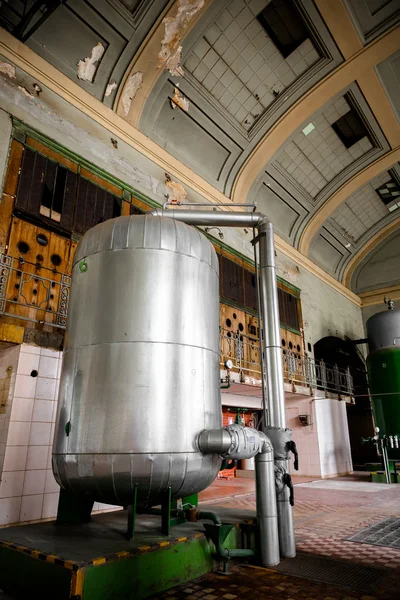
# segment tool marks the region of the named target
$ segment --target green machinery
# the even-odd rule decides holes
[[[396,472],[396,462],[400,460],[400,311],[394,309],[394,303],[389,299],[385,298],[389,310],[375,314],[366,322],[368,342],[370,352],[367,358],[367,364],[372,405],[376,431],[375,437],[363,441],[375,443],[384,463],[386,482],[398,482],[399,478]]]

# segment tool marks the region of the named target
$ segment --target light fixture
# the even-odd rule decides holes
[[[350,248],[351,247],[351,243],[349,243],[345,244],[346,249],[347,248]]]
[[[311,123],[309,123],[302,131],[305,136],[308,136],[315,128],[315,126]]]
[[[233,364],[232,360],[229,359],[225,361],[224,365],[227,370],[228,370],[232,369],[233,365]]]
[[[214,229],[218,230],[218,234],[220,239],[222,240],[224,239],[224,235],[220,229],[221,228],[215,227],[205,227],[204,231],[207,233]]]

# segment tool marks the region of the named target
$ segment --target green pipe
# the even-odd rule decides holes
[[[236,557],[248,557],[256,555],[254,549],[231,549],[225,548],[219,543],[214,542],[216,550],[218,555],[223,558]],[[198,511],[197,516],[197,520],[211,520],[217,527],[222,525],[221,519],[215,512],[209,511]]]
[[[198,511],[197,515],[197,519],[200,520],[210,520],[216,525],[221,525],[222,523],[220,518],[215,512],[209,511]]]
[[[229,389],[231,386],[230,380],[227,385],[221,386],[220,385],[220,389]]]

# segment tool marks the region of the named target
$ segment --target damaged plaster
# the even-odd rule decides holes
[[[25,87],[21,86],[18,86],[18,89],[26,96],[32,99],[34,98],[34,95],[28,91]]]
[[[105,47],[99,41],[96,46],[93,47],[90,57],[86,57],[84,60],[80,60],[78,64],[78,73],[77,75],[79,79],[88,81],[92,83],[96,72],[102,57],[105,51]]]
[[[108,83],[105,94],[106,97],[110,96],[114,90],[117,86],[117,84],[116,82]]]
[[[186,191],[182,185],[176,181],[174,181],[168,176],[166,176],[165,185],[167,189],[167,193],[168,201],[172,203],[177,203],[186,201],[187,196]]]
[[[186,112],[188,112],[189,106],[190,105],[189,101],[186,97],[181,94],[180,90],[176,87],[175,87],[174,91],[174,95],[171,100],[171,107],[174,109],[180,108]]]
[[[188,26],[193,17],[199,12],[204,5],[204,0],[178,0],[177,14],[173,17],[165,17],[163,21],[165,29],[164,37],[161,43],[161,49],[158,56],[160,67],[166,69],[174,76],[184,76],[183,68],[180,65],[182,47],[180,44],[184,31]]]
[[[143,79],[143,73],[138,71],[132,75],[128,78],[121,96],[121,104],[125,115],[128,115],[131,105],[133,99],[138,91],[142,85]]]
[[[5,62],[0,62],[0,73],[2,73],[6,75],[10,78],[15,78],[16,76],[15,66]]]

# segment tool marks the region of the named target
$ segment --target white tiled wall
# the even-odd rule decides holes
[[[295,441],[299,455],[299,471],[291,471],[296,475],[317,477],[321,477],[321,467],[320,454],[317,429],[315,417],[315,409],[312,398],[300,400],[289,400],[286,404],[286,409],[287,427],[293,430],[293,440]],[[305,426],[301,425],[299,419],[299,415],[310,415],[311,421],[311,425]]]
[[[9,430],[11,409],[16,377],[16,374],[20,349],[18,345],[0,350],[0,400],[1,404],[0,413],[0,474],[2,471],[5,458],[6,443]]]
[[[321,477],[327,477],[352,472],[353,468],[351,454],[346,407],[346,403],[342,401],[327,399],[315,399],[316,418],[321,465]]]
[[[0,525],[52,517],[56,514],[59,488],[54,479],[51,468],[51,446],[54,433],[54,426],[62,352],[24,344],[18,348],[19,354],[10,413],[10,418],[0,490]]]
[[[56,518],[59,493],[59,487],[53,476],[51,465],[52,448],[62,357],[62,352],[26,344],[22,345],[0,351],[0,380],[7,372],[7,368],[11,366],[13,375],[5,414],[0,414],[0,472],[1,476],[0,491],[0,527],[16,523]],[[116,507],[95,502],[94,511],[112,510]]]

